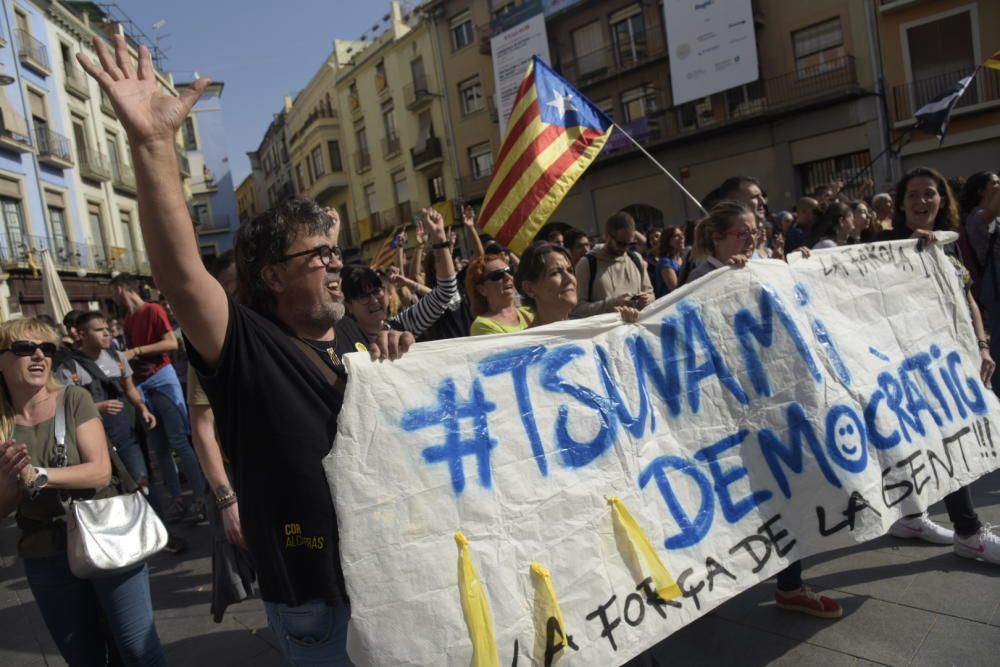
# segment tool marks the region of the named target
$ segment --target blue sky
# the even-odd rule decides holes
[[[375,25],[389,9],[389,1],[380,2],[341,0],[173,0],[166,2],[143,0],[116,0],[119,7],[148,35],[153,37],[153,23],[164,19],[166,25],[156,33],[164,36],[160,44],[167,50],[166,69],[173,71],[177,82],[190,81],[194,72],[225,83],[222,101],[226,126],[226,139],[234,183],[238,185],[251,169],[245,152],[256,149],[273,114],[280,109],[284,95],[293,96],[307,83],[331,50],[334,38],[356,39]]]

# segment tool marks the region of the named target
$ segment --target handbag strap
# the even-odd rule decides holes
[[[54,461],[50,467],[65,467],[68,462],[67,449],[65,444],[66,432],[66,412],[65,399],[66,389],[62,389],[57,397],[54,427],[56,443]],[[129,493],[136,491],[139,487],[124,465],[114,446],[107,440],[109,456],[112,465],[113,473],[122,483],[124,492]]]

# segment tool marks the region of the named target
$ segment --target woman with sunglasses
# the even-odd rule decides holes
[[[708,215],[695,226],[692,256],[703,259],[690,273],[687,279],[688,284],[716,269],[728,266],[743,267],[749,260],[756,245],[757,223],[753,211],[745,204],[735,201],[728,200],[717,203],[710,211]]]
[[[470,329],[470,336],[518,332],[527,328],[534,317],[530,309],[518,306],[513,273],[506,259],[498,254],[487,254],[473,260],[467,269],[466,284],[472,313],[475,317]]]
[[[52,377],[52,357],[56,354],[58,337],[53,330],[35,318],[13,320],[0,326],[0,516],[17,509],[17,522],[21,532],[18,544],[28,582],[46,625],[64,660],[71,665],[106,665],[109,647],[99,622],[105,618],[114,644],[125,665],[166,665],[153,619],[148,573],[145,562],[129,571],[88,580],[78,579],[69,570],[64,506],[60,500],[65,497],[96,498],[113,496],[109,451],[100,416],[88,392],[78,386],[62,387]],[[66,422],[65,453],[57,456],[54,423],[61,392]]]

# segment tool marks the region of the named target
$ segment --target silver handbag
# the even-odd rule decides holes
[[[110,443],[109,450],[116,474],[124,485],[126,493],[108,498],[89,500],[70,499],[64,502],[66,513],[68,560],[71,572],[78,578],[86,579],[113,574],[129,569],[164,548],[168,539],[166,528],[154,512],[121,462]],[[65,439],[66,432],[65,391],[61,391],[58,398],[55,419],[55,467],[65,466],[67,462]]]

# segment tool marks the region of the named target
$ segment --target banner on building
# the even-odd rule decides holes
[[[751,0],[665,0],[664,7],[673,100],[675,106],[755,81],[759,78],[758,62]]]
[[[505,135],[507,122],[513,107],[521,81],[527,68],[533,57],[537,56],[547,65],[551,64],[543,8],[540,0],[528,0],[516,8],[492,20],[490,24],[490,41],[495,83],[495,95],[500,127],[500,137]]]
[[[715,272],[652,304],[635,325],[622,324],[616,315],[566,322],[510,335],[421,343],[397,363],[372,363],[363,355],[347,356],[350,377],[337,440],[325,463],[339,519],[341,556],[352,606],[348,650],[357,665],[542,665],[555,655],[563,665],[619,665],[742,591],[804,557],[882,536],[899,516],[917,512],[1000,465],[1000,405],[979,379],[979,353],[954,268],[937,246],[919,253],[912,240],[821,251],[792,265],[766,260]]]

